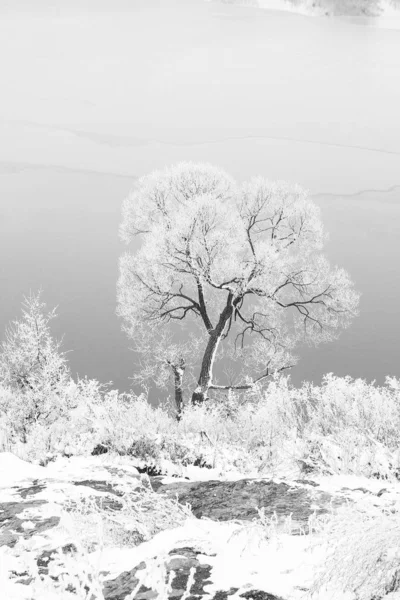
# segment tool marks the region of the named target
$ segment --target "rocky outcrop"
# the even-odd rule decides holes
[[[181,548],[171,550],[168,554],[168,559],[166,563],[166,572],[168,579],[172,570],[173,572],[171,597],[180,600],[185,592],[187,588],[191,570],[194,569],[194,581],[190,588],[190,598],[202,598],[206,593],[205,586],[211,583],[211,566],[200,562],[197,557],[200,553],[192,548]],[[142,562],[130,571],[122,573],[117,577],[106,582],[104,586],[104,594],[105,600],[122,600],[137,587],[139,580],[137,576],[138,572],[146,568],[146,563]],[[137,600],[145,600],[155,597],[155,591],[141,585],[136,596]]]
[[[226,481],[178,482],[165,485],[159,480],[153,483],[154,487],[158,493],[166,494],[171,497],[177,496],[180,503],[190,505],[194,515],[198,518],[204,517],[218,521],[240,520],[245,521],[251,521],[258,516],[258,511],[262,509],[266,517],[276,516],[282,523],[285,518],[291,516],[293,528],[302,533],[306,532],[309,519],[312,514],[323,515],[347,501],[345,496],[337,496],[318,490],[315,484],[302,485],[302,483],[292,484],[261,479],[243,479],[236,481]]]
[[[194,571],[192,585],[190,586],[188,600],[199,600],[207,595],[210,600],[228,600],[230,596],[238,592],[238,588],[233,587],[227,590],[219,590],[211,595],[207,593],[207,588],[212,582],[212,566],[207,563],[207,557],[203,556],[201,563],[198,557],[200,553],[193,548],[185,547],[171,550],[168,555],[168,559],[166,563],[166,569],[167,581],[173,571],[171,586],[170,599],[181,600],[187,589],[191,571]],[[139,580],[137,576],[139,571],[146,568],[146,564],[143,562],[129,572],[124,572],[116,578],[106,582],[103,591],[105,600],[122,600],[138,586]],[[283,600],[282,598],[261,590],[251,589],[239,594],[239,597],[251,600]],[[155,591],[142,585],[135,596],[136,600],[149,600],[157,596]]]

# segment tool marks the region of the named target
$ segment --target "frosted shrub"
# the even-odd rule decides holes
[[[385,477],[395,474],[399,464],[398,450],[400,439],[400,395],[396,380],[388,378],[384,386],[369,384],[362,380],[354,380],[349,377],[341,378],[327,375],[320,386],[306,386],[309,402],[313,406],[305,432],[305,436],[318,446],[320,455],[325,455],[325,461],[330,462],[334,472],[345,472]]]
[[[400,393],[395,387],[395,380],[388,379],[385,386],[375,386],[360,379],[354,380],[349,377],[341,378],[330,375],[324,377],[321,387],[310,387],[310,395],[313,399],[314,410],[312,416],[313,426],[319,428],[324,435],[334,434],[345,427],[354,428],[366,435],[371,435],[378,441],[388,446],[397,445],[399,437],[398,426],[400,422]]]
[[[281,471],[296,468],[297,449],[296,438],[300,437],[302,428],[299,423],[298,408],[299,400],[302,396],[302,392],[289,387],[288,378],[278,378],[270,383],[263,393],[258,394],[248,408],[240,413],[238,424],[247,442],[248,448],[260,473]]]
[[[111,452],[132,457],[140,467],[142,464],[158,466],[165,459],[178,464],[188,464],[196,460],[197,455],[190,440],[182,440],[178,433],[177,421],[163,408],[153,408],[144,396],[137,397],[132,394],[120,394],[115,390],[108,391],[106,386],[101,386],[96,380],[82,380],[70,388],[70,403],[75,407],[52,425],[45,428],[37,424],[31,430],[24,453],[32,459],[44,462],[56,454],[73,455],[90,455],[97,445],[102,445]]]
[[[197,406],[186,406],[178,423],[166,406],[154,408],[143,395],[121,394],[94,380],[69,381],[57,396],[49,394],[48,401],[56,404],[56,418],[38,419],[28,426],[22,446],[17,434],[23,426],[26,407],[19,394],[28,402],[26,393],[0,387],[0,428],[3,447],[16,451],[21,457],[44,464],[58,455],[90,455],[98,444],[121,456],[129,456],[137,466],[151,466],[165,471],[167,462],[174,472],[181,472],[183,467],[193,464],[216,467],[222,474],[234,471],[247,475],[282,476],[298,476],[303,472],[362,474],[369,477],[392,478],[400,474],[400,382],[390,377],[382,387],[364,381],[327,375],[320,386],[305,384],[300,388],[293,387],[287,377],[276,377],[264,388],[240,396],[231,394]]]
[[[105,396],[102,405],[92,412],[96,422],[101,421],[101,435],[103,443],[120,454],[131,454],[132,446],[141,440],[142,446],[149,453],[150,446],[158,441],[163,434],[174,428],[174,421],[164,410],[153,408],[148,402],[144,395],[138,397],[125,395],[115,395],[111,392]],[[147,439],[147,443],[143,440]]]
[[[304,391],[290,387],[288,379],[283,377],[273,380],[265,390],[260,390],[240,398],[236,397],[236,410],[227,412],[227,406],[219,403],[210,406],[190,408],[185,411],[180,425],[185,433],[202,437],[203,441],[207,440],[214,449],[214,463],[227,467],[226,458],[230,456],[231,465],[247,473],[253,472],[272,475],[282,469],[289,470],[298,469],[296,461],[301,454],[298,442],[301,438],[304,427],[299,408],[301,402],[306,403]]]
[[[373,516],[360,512],[353,508],[348,508],[328,521],[324,528],[324,539],[330,540],[326,543],[328,552],[327,558],[316,578],[311,590],[312,594],[319,592],[318,598],[336,598],[347,592],[359,600],[367,600],[383,598],[390,592],[400,589],[400,527],[398,514],[382,514]]]
[[[98,442],[99,437],[94,433],[86,428],[84,423],[77,423],[77,421],[68,417],[65,417],[58,420],[50,426],[46,426],[39,424],[32,426],[26,441],[24,444],[15,444],[14,451],[20,458],[38,463],[44,465],[58,456],[87,456],[91,455]]]
[[[0,389],[0,418],[7,433],[8,438],[11,443],[28,442],[29,438],[33,436],[35,430],[42,429],[45,431],[61,419],[67,418],[71,407],[69,401],[68,388],[61,389],[56,391],[50,390],[42,395],[32,391],[21,392],[19,391],[13,391],[9,388]]]
[[[398,448],[400,444],[400,387],[395,379],[388,379],[384,387],[349,378],[338,378],[328,374],[320,386],[305,384],[300,388],[293,387],[287,377],[273,379],[266,388],[241,398],[236,398],[236,409],[232,411],[229,402],[211,404],[199,407],[188,407],[184,412],[179,428],[185,438],[190,437],[203,447],[203,451],[211,453],[214,465],[226,469],[235,467],[245,473],[255,472],[266,475],[287,474],[305,469],[325,473],[351,473],[384,478],[393,477],[400,466]]]

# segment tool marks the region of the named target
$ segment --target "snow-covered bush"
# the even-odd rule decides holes
[[[329,598],[347,597],[362,600],[380,599],[390,593],[400,589],[400,526],[398,513],[374,515],[362,512],[353,508],[347,508],[342,513],[331,518],[324,527],[322,541],[318,542],[324,546],[327,553],[327,558],[316,577],[311,590],[311,595],[316,593],[318,598]]]
[[[237,472],[247,475],[282,476],[299,476],[303,473],[349,473],[381,478],[400,477],[400,382],[390,377],[382,387],[359,380],[326,375],[320,386],[305,384],[299,388],[294,387],[287,377],[276,377],[265,388],[240,397],[232,394],[221,401],[211,401],[202,405],[185,407],[179,423],[166,406],[153,407],[144,395],[137,396],[112,390],[95,380],[68,381],[55,399],[60,402],[56,420],[38,419],[30,424],[22,445],[9,433],[23,426],[24,406],[18,394],[24,394],[8,387],[0,389],[1,433],[3,449],[13,450],[23,458],[45,464],[59,455],[90,455],[96,448],[130,458],[139,467],[152,467],[163,472],[182,473],[182,468],[191,465],[215,467],[222,474]]]
[[[343,378],[327,375],[320,386],[306,385],[302,388],[306,391],[308,404],[310,408],[309,419],[303,434],[311,453],[309,458],[328,467],[333,472],[354,473],[384,478],[398,475],[400,466],[398,449],[400,440],[400,394],[399,381],[388,377],[384,386],[378,386],[373,383],[369,384],[362,379],[354,380],[349,377]]]
[[[176,419],[163,408],[153,408],[144,395],[120,394],[115,390],[109,390],[94,380],[82,380],[70,385],[68,391],[68,404],[73,407],[48,426],[38,422],[32,425],[24,444],[14,444],[14,450],[22,458],[44,464],[60,455],[91,455],[97,448],[123,456],[129,456],[138,467],[153,467],[158,470],[167,461],[178,466],[202,462],[202,456],[191,441],[180,436]]]
[[[395,477],[400,473],[400,458],[398,450],[400,446],[400,386],[398,380],[388,378],[384,386],[378,386],[364,381],[327,375],[320,386],[305,384],[300,388],[292,386],[289,379],[284,377],[275,379],[263,390],[237,402],[235,411],[227,412],[225,403],[185,409],[179,426],[184,438],[191,437],[197,439],[213,451],[213,463],[224,470],[234,466],[245,472],[256,472],[266,475],[285,474],[299,472],[351,473],[383,478]]]

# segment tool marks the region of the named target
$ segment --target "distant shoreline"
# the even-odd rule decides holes
[[[224,4],[233,4],[264,9],[281,10],[312,16],[324,16],[375,17],[400,16],[400,0],[207,0],[220,2]]]
[[[394,13],[400,14],[400,0],[282,0],[286,3],[292,5],[294,10],[299,9],[306,12],[311,15],[322,16],[346,16],[375,17],[388,16]],[[260,0],[261,7],[269,0]]]

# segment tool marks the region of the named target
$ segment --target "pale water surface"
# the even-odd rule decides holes
[[[22,294],[42,286],[49,305],[59,304],[58,333],[64,333],[73,371],[113,382],[122,389],[128,388],[132,357],[114,313],[118,255],[125,249],[117,237],[121,203],[136,176],[179,160],[206,160],[224,167],[240,180],[254,174],[298,182],[307,188],[321,206],[326,227],[331,234],[327,252],[332,261],[348,268],[362,293],[361,315],[335,344],[305,351],[292,379],[319,379],[327,371],[382,381],[386,374],[400,375],[398,355],[400,328],[398,298],[400,294],[399,251],[400,213],[400,31],[346,20],[315,18],[283,12],[205,3],[198,0],[145,0],[86,2],[38,2],[11,0],[0,5],[0,254],[0,331],[18,312]]]

